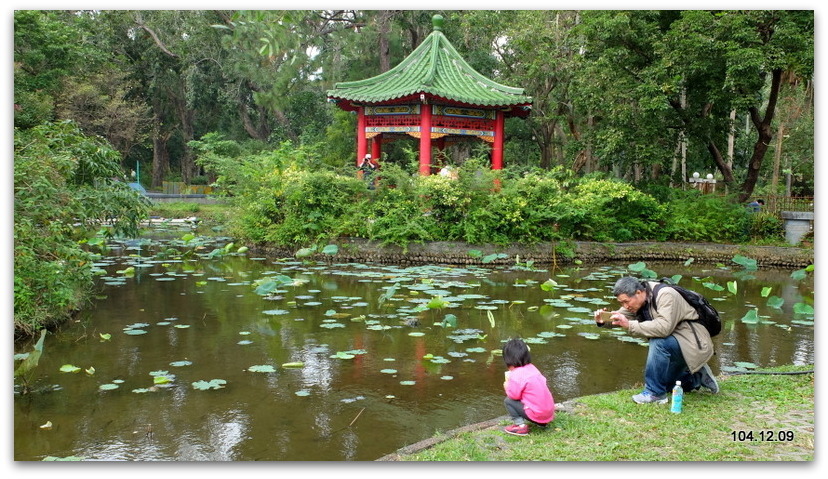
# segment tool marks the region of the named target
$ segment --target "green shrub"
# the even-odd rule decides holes
[[[364,183],[357,178],[338,175],[329,171],[314,172],[292,168],[283,173],[281,188],[276,203],[281,209],[282,222],[269,233],[268,240],[280,244],[310,244],[337,236],[341,228],[342,219],[352,214],[363,201],[367,193]]]
[[[749,235],[752,240],[759,241],[767,241],[784,240],[784,225],[782,220],[774,214],[766,212],[760,212],[749,215]]]
[[[580,240],[610,242],[675,240],[680,241],[735,242],[746,238],[751,226],[746,212],[733,199],[662,187],[654,191],[659,199],[623,181],[595,175],[579,178],[564,168],[545,170],[533,168],[493,171],[485,158],[472,158],[462,163],[456,180],[435,175],[422,177],[416,172],[394,163],[385,163],[375,175],[374,190],[356,176],[352,168],[340,168],[341,173],[320,167],[312,158],[313,153],[286,143],[276,150],[230,159],[208,156],[204,164],[218,174],[218,180],[240,211],[232,219],[234,226],[231,230],[245,240],[290,245],[308,245],[342,236],[363,238],[404,246],[413,242],[436,241],[458,241],[495,244],[553,242]],[[775,229],[771,218],[758,218],[752,228],[771,234]]]
[[[569,191],[561,201],[561,208],[564,214],[561,220],[561,227],[567,235],[575,239],[602,241],[664,240],[667,236],[664,230],[665,208],[651,196],[637,190],[631,185],[618,180],[586,178]]]
[[[669,220],[666,226],[668,239],[678,241],[725,242],[741,242],[747,239],[750,217],[745,208],[731,198],[719,196],[702,194],[696,190],[690,190],[686,191],[676,190],[674,198],[667,206]]]
[[[145,218],[148,202],[122,182],[112,179],[119,174],[119,154],[102,140],[84,136],[73,123],[64,122],[55,124],[44,124],[28,130],[15,129],[14,190],[14,325],[16,334],[26,335],[64,319],[87,300],[92,284],[92,256],[80,247],[90,233],[99,229],[105,222],[113,225],[102,234],[133,236],[137,234],[140,221]]]

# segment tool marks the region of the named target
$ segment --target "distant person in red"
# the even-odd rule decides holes
[[[507,396],[504,401],[505,406],[514,424],[504,428],[505,432],[512,435],[525,436],[529,434],[529,426],[527,420],[544,429],[554,419],[555,407],[554,400],[546,379],[532,363],[528,346],[522,339],[512,338],[503,346],[502,355],[508,370],[505,374],[504,389]]]

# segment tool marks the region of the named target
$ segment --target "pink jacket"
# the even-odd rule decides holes
[[[530,363],[524,366],[515,368],[511,371],[505,386],[506,395],[512,399],[521,401],[529,419],[540,424],[545,424],[550,422],[554,419],[555,405],[552,394],[547,385],[546,379],[534,365]]]

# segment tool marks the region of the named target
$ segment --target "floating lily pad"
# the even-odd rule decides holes
[[[538,337],[544,338],[561,337],[565,337],[566,335],[562,333],[553,332],[549,331],[545,331],[537,334]]]
[[[328,329],[340,328],[344,328],[345,324],[334,322],[330,322],[326,323],[320,324],[320,327]]]
[[[396,374],[398,371],[395,369],[383,369],[379,372],[386,374]]]
[[[193,388],[198,390],[221,389],[227,384],[227,381],[222,379],[213,379],[209,381],[200,380],[192,383]]]
[[[310,396],[311,392],[310,391],[306,389],[301,389],[303,390],[299,390],[294,393],[297,396],[303,397]]]
[[[187,360],[180,360],[182,361],[178,361],[172,362],[171,361],[170,366],[177,367],[181,367],[185,366],[192,365],[192,362]]]
[[[118,389],[120,385],[112,383],[107,383],[109,384],[103,384],[99,386],[99,390],[104,390],[102,391]]]
[[[404,380],[399,382],[402,385],[415,385],[416,383],[416,381],[410,380]]]
[[[259,372],[266,373],[275,372],[275,368],[273,366],[269,365],[255,365],[248,368],[248,371],[253,372]]]

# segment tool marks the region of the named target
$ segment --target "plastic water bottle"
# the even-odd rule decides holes
[[[683,389],[681,385],[681,381],[676,381],[676,384],[672,390],[672,394],[671,413],[681,413],[683,404]]]

